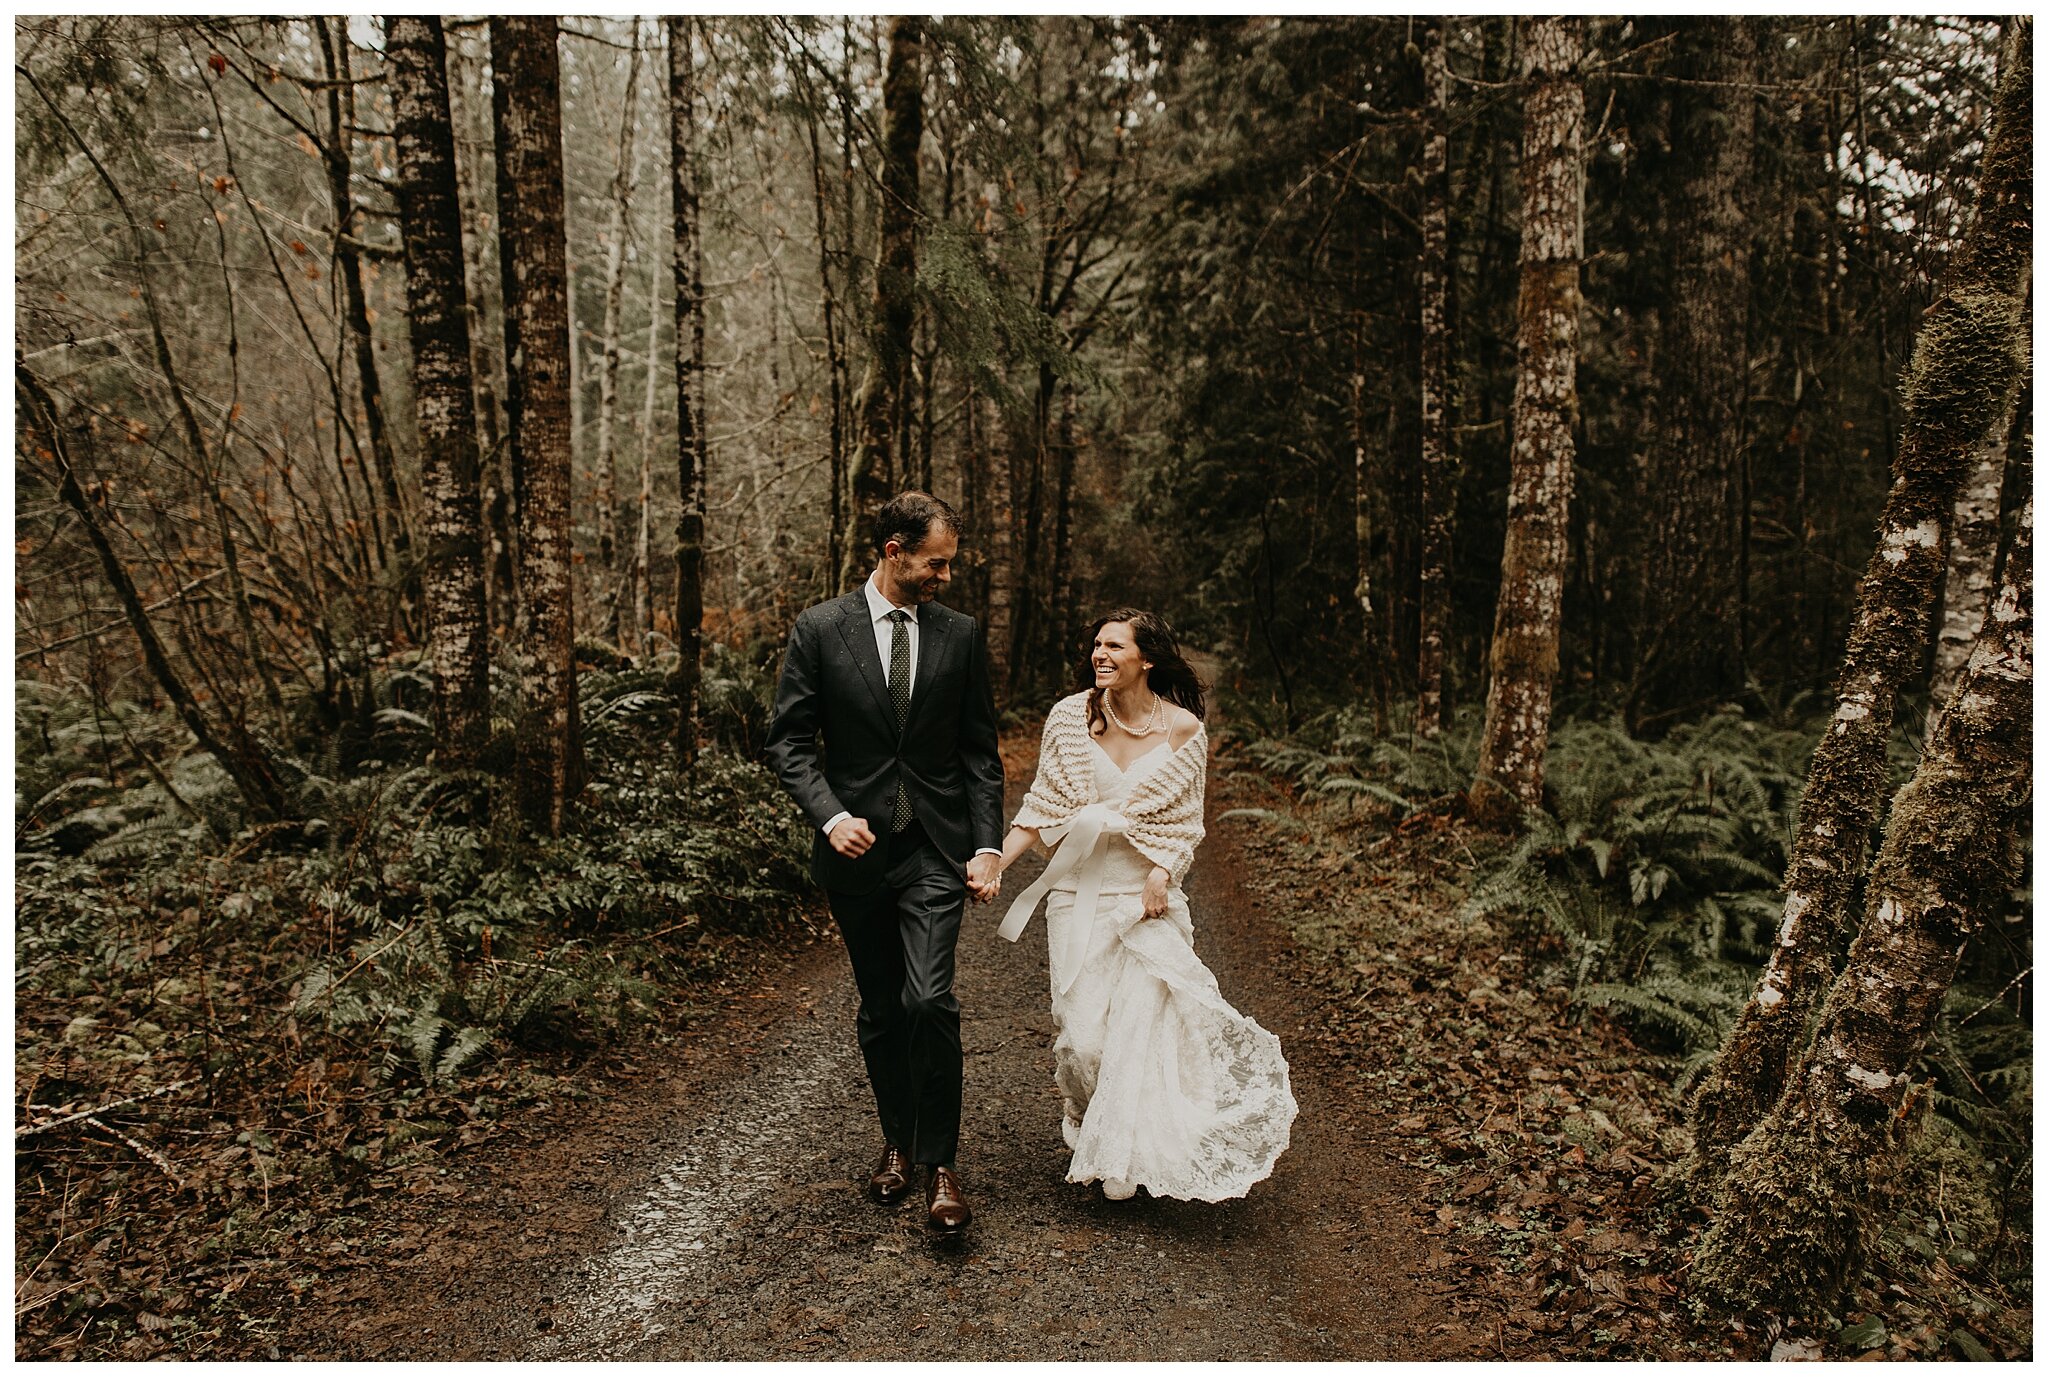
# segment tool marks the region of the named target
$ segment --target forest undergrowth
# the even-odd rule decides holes
[[[587,1076],[635,1032],[674,1037],[728,984],[745,981],[759,939],[816,920],[804,875],[805,836],[768,771],[748,759],[765,716],[765,679],[721,653],[706,696],[715,745],[686,780],[671,761],[672,707],[658,666],[585,672],[579,701],[591,780],[576,828],[556,841],[529,841],[477,778],[421,764],[428,733],[407,699],[426,690],[403,659],[375,675],[359,740],[308,737],[316,753],[295,760],[301,817],[290,825],[250,826],[224,773],[164,715],[25,682],[17,686],[16,920],[17,1358],[140,1358],[249,1351],[247,1301],[264,1292],[298,1288],[354,1246],[361,1214],[379,1195],[431,1182],[448,1155],[556,1102],[588,1095]]]
[[[1414,1223],[1430,1240],[1427,1268],[1452,1309],[1509,1358],[2024,1357],[2031,1354],[2031,1048],[2027,1023],[1996,980],[1996,953],[1977,953],[1969,986],[1955,991],[1918,1074],[1931,1090],[1922,1100],[1874,1254],[1833,1315],[1726,1314],[1702,1302],[1687,1284],[1690,1250],[1708,1219],[1688,1191],[1685,1091],[1705,1068],[1753,982],[1777,919],[1773,902],[1810,745],[1822,727],[1789,712],[1758,722],[1730,710],[1647,743],[1608,722],[1567,721],[1552,743],[1546,808],[1514,838],[1473,825],[1459,802],[1476,757],[1477,721],[1462,715],[1435,744],[1376,736],[1360,713],[1329,713],[1289,736],[1242,735],[1228,746],[1222,826],[1239,826],[1268,905],[1287,923],[1329,999],[1326,1036],[1384,1100],[1402,1159],[1432,1174],[1437,1186]],[[1892,754],[1896,776],[1909,772],[1914,746],[1902,733]],[[2012,927],[2024,924],[2025,895],[2015,895]]]

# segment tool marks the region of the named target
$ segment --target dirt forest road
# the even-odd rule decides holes
[[[958,954],[967,1062],[960,1174],[977,1217],[963,1241],[928,1238],[922,1227],[922,1191],[893,1211],[870,1204],[862,1188],[879,1140],[853,1032],[856,995],[843,952],[829,934],[798,953],[763,986],[559,1132],[519,1146],[481,1145],[452,1176],[416,1250],[401,1263],[366,1262],[342,1290],[280,1318],[279,1350],[300,1356],[402,1359],[1382,1359],[1427,1357],[1441,1311],[1417,1280],[1420,1251],[1408,1211],[1420,1183],[1385,1151],[1374,1094],[1319,1054],[1315,994],[1286,976],[1298,959],[1277,927],[1250,909],[1232,824],[1212,827],[1188,883],[1200,950],[1228,997],[1283,1039],[1300,1108],[1289,1151],[1246,1199],[1215,1205],[1139,1198],[1110,1203],[1094,1188],[1067,1183],[1052,1072],[1043,918],[1014,946],[995,936],[1000,908],[970,906]],[[1012,895],[1037,871],[1035,857],[1006,877]]]

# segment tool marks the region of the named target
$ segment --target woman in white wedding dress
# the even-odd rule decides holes
[[[1273,1170],[1297,1111],[1278,1038],[1230,1006],[1194,949],[1194,927],[1181,885],[1201,839],[1207,740],[1202,724],[1204,690],[1162,619],[1136,609],[1119,609],[1092,627],[1082,689],[1058,702],[1047,715],[1036,778],[1005,841],[1001,863],[1005,868],[1039,842],[1057,846],[1043,876],[1013,902],[1000,934],[1015,941],[1042,897],[1047,905],[1056,1084],[1064,1097],[1064,1138],[1073,1152],[1067,1180],[1100,1183],[1107,1198],[1124,1200],[1142,1186],[1152,1195],[1213,1202],[1242,1196]]]

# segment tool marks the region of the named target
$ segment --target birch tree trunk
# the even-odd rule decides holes
[[[917,231],[920,188],[919,148],[923,129],[921,20],[910,15],[890,18],[883,90],[881,225],[875,289],[871,362],[855,407],[854,442],[849,462],[849,529],[842,557],[841,586],[851,586],[871,555],[864,536],[875,513],[894,493],[904,456],[901,443],[911,403]]]
[[[1414,731],[1419,738],[1432,739],[1441,733],[1442,687],[1450,611],[1449,581],[1458,459],[1451,446],[1448,416],[1449,354],[1446,312],[1448,285],[1448,75],[1442,19],[1424,21],[1422,53],[1425,94],[1421,159],[1422,189],[1420,285],[1420,423],[1423,524],[1420,578],[1418,695]]]
[[[1949,705],[1911,780],[1894,800],[1885,840],[1872,867],[1862,928],[1823,1007],[1810,1049],[1771,1114],[1733,1153],[1711,1227],[1700,1241],[1695,1277],[1733,1303],[1814,1310],[1827,1308],[1855,1273],[1867,1240],[1881,1227],[1882,1187],[1922,1089],[1910,1077],[1970,939],[2009,892],[2020,871],[2031,803],[2031,499],[2005,561],[1999,590]]]
[[[697,701],[701,682],[702,572],[705,523],[705,483],[706,453],[701,392],[704,345],[702,254],[699,232],[699,175],[694,124],[696,85],[691,19],[672,16],[666,20],[668,39],[671,190],[674,222],[673,274],[675,287],[679,521],[676,530],[676,635],[678,662],[669,689],[678,706],[676,748],[685,769],[695,762]]]
[[[507,265],[507,314],[516,342],[511,354],[518,379],[515,422],[519,471],[519,585],[526,629],[514,646],[521,687],[516,766],[521,811],[531,827],[560,836],[572,787],[575,687],[570,509],[569,352],[557,21],[553,16],[494,16],[491,23],[501,223]]]
[[[1660,314],[1651,443],[1638,502],[1642,585],[1638,606],[1642,640],[1628,715],[1632,726],[1654,724],[1740,695],[1746,682],[1739,596],[1742,466],[1748,371],[1747,339],[1757,56],[1756,21],[1740,16],[1677,19],[1675,66],[1688,81],[1671,96],[1670,159],[1680,168],[1667,241],[1672,263],[1669,299]]]
[[[1812,758],[1784,883],[1785,902],[1770,961],[1698,1093],[1693,1110],[1696,1174],[1717,1177],[1729,1152],[1777,1102],[1813,1011],[1833,974],[1833,953],[1849,927],[1849,910],[1887,778],[1886,752],[1899,687],[1917,671],[1926,647],[1933,591],[1942,571],[1942,532],[1983,431],[2000,415],[2018,373],[2031,247],[2031,20],[2015,20],[2003,55],[1976,212],[1952,271],[1948,291],[1924,317],[1906,381],[1906,428],[1837,683],[1838,707]]]
[[[386,59],[394,105],[400,215],[406,251],[408,313],[414,364],[414,397],[420,446],[426,562],[423,573],[429,629],[428,658],[435,684],[434,721],[437,753],[443,766],[466,767],[481,754],[489,733],[488,632],[483,576],[479,454],[475,423],[462,240],[443,30],[437,16],[394,16],[387,20]]]
[[[616,425],[621,344],[626,239],[631,229],[630,215],[636,168],[635,109],[641,58],[639,23],[636,17],[622,107],[610,220],[608,228],[604,319],[600,370],[596,465],[599,578],[608,591],[605,634],[616,640],[618,629],[617,586],[611,576],[617,562]]]
[[[1532,20],[1525,34],[1524,70],[1528,86],[1522,168],[1523,222],[1516,379],[1507,528],[1491,652],[1491,673],[1472,808],[1481,817],[1505,821],[1523,808],[1540,806],[1559,638],[1577,409],[1576,364],[1583,212],[1581,23],[1577,18],[1548,17]]]
[[[1974,449],[1970,472],[1952,508],[1947,565],[1943,580],[1926,738],[1931,743],[1938,728],[1942,706],[1948,701],[1982,623],[1991,595],[1999,533],[2002,488],[2018,390],[2014,389],[2000,418]]]

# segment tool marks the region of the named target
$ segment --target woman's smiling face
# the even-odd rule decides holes
[[[1112,621],[1105,624],[1097,631],[1091,655],[1095,686],[1103,689],[1128,690],[1143,680],[1150,666],[1137,646],[1133,627],[1128,622]]]

